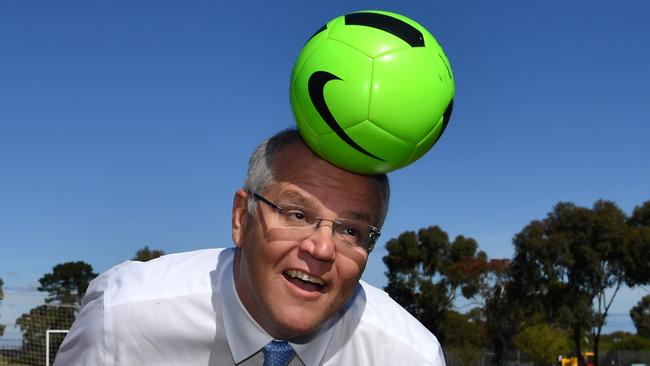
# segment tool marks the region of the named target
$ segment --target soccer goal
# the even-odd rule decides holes
[[[46,366],[50,366],[51,365],[50,360],[50,342],[51,334],[66,334],[70,331],[68,330],[64,330],[50,329],[46,331],[46,343],[45,350]]]

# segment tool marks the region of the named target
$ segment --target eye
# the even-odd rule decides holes
[[[288,220],[293,221],[303,221],[307,218],[306,217],[305,213],[299,210],[295,209],[293,209],[285,211],[285,215]]]
[[[305,217],[304,213],[297,211],[293,212],[291,212],[292,216],[297,220],[304,220]]]
[[[345,224],[340,226],[340,230],[339,230],[341,234],[351,237],[358,238],[362,235],[362,230],[359,226],[351,224]]]
[[[360,231],[356,228],[350,227],[348,228],[346,228],[346,234],[350,236],[354,236],[357,237],[360,235]]]

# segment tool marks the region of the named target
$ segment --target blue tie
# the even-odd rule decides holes
[[[293,357],[295,353],[291,346],[285,341],[273,341],[266,345],[263,349],[264,357],[264,362],[263,366],[286,366],[290,362]]]

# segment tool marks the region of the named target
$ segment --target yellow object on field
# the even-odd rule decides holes
[[[573,356],[575,357],[563,357],[561,361],[561,366],[577,366],[579,365],[578,361],[578,357]],[[583,356],[585,359],[586,366],[593,366],[595,365],[594,360],[594,353],[592,352],[585,352],[584,351]]]

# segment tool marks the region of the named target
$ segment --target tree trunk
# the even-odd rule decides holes
[[[581,347],[581,334],[582,334],[580,326],[574,325],[573,331],[573,335],[574,347],[575,357],[577,357],[578,363],[579,366],[586,366],[586,363],[582,354]]]
[[[599,341],[601,333],[602,326],[598,326],[596,334],[594,334],[594,366],[598,366],[599,364]]]

